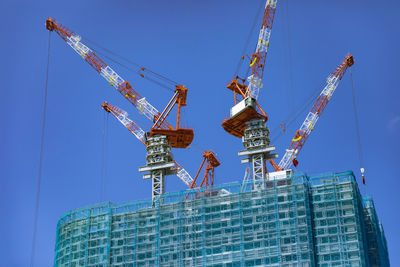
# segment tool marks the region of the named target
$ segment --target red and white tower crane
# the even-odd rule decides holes
[[[278,166],[281,170],[285,170],[290,168],[292,163],[296,168],[298,164],[297,157],[305,142],[313,130],[315,125],[332,96],[339,83],[346,71],[348,67],[350,67],[354,64],[354,60],[353,56],[349,53],[344,59],[327,78],[327,83],[318,97],[310,111],[301,126],[296,132],[293,138],[289,147],[279,163]]]
[[[246,79],[236,76],[226,87],[233,91],[235,105],[231,108],[229,117],[222,122],[222,127],[230,134],[236,137],[242,138],[242,140],[245,150],[238,152],[239,156],[246,157],[240,161],[243,163],[250,163],[252,166],[252,179],[254,184],[254,188],[263,188],[267,172],[266,165],[267,160],[271,163],[274,169],[278,172],[279,168],[272,159],[278,156],[272,153],[276,147],[270,146],[269,131],[265,124],[268,118],[266,114],[257,102],[257,99],[261,88],[263,87],[262,80],[270,39],[272,27],[276,10],[277,0],[266,0],[261,26],[255,51],[251,54],[248,69],[250,74]],[[238,95],[242,98],[242,100],[238,100]]]
[[[180,108],[186,105],[187,88],[182,85],[176,85],[175,93],[162,114],[154,107],[132,87],[130,83],[126,81],[120,76],[87,46],[81,42],[81,37],[66,27],[60,24],[50,17],[46,20],[46,28],[50,31],[54,31],[87,62],[112,86],[118,90],[130,103],[136,107],[138,111],[152,121],[154,124],[150,131],[150,136],[162,134],[166,136],[171,147],[178,148],[185,148],[189,146],[193,140],[194,134],[193,129],[179,128],[180,116]],[[176,127],[174,128],[166,119],[171,110],[177,103],[178,109]]]

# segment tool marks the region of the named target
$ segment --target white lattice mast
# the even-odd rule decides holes
[[[287,149],[285,154],[278,165],[280,169],[284,170],[290,168],[293,163],[295,167],[299,164],[296,158],[308,137],[311,133],[315,125],[329,101],[348,67],[351,67],[354,63],[353,56],[349,54],[345,58],[327,78],[327,83],[314,104],[311,110],[302,124],[299,130],[296,131],[295,135],[292,140],[289,148]]]
[[[147,146],[145,135],[145,132],[133,121],[128,117],[128,113],[120,108],[111,104],[107,102],[103,102],[102,106],[104,110],[110,113],[115,117],[133,134],[146,146]],[[193,184],[193,179],[187,171],[179,164],[175,161],[173,161],[174,165],[170,168],[176,172],[177,177],[189,187]],[[155,185],[157,188],[159,183],[156,182]],[[160,189],[163,187],[159,187]],[[160,179],[162,178],[157,178]]]
[[[146,172],[143,175],[143,179],[151,179],[152,183],[152,197],[153,201],[160,196],[165,193],[165,176],[176,174],[178,172],[174,168],[175,165],[171,151],[171,146],[169,145],[167,137],[163,135],[156,135],[147,139],[147,145],[146,149],[147,153],[146,158],[146,166],[140,167],[138,172]]]
[[[277,154],[271,153],[275,150],[275,146],[270,146],[269,131],[265,125],[265,121],[262,119],[254,119],[247,122],[247,127],[245,131],[244,136],[242,140],[245,150],[238,152],[238,156],[244,156],[246,157],[240,161],[244,164],[250,163],[252,167],[252,173],[253,187],[255,190],[264,188],[265,184],[267,171],[266,166],[266,161],[277,157]]]

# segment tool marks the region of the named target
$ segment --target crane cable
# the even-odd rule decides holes
[[[100,55],[105,58],[126,69],[131,72],[139,75],[143,78],[152,82],[160,86],[161,87],[173,92],[175,91],[175,90],[171,88],[172,87],[147,76],[143,75],[140,71],[134,70],[126,65],[111,57],[98,50],[91,48],[95,53]]]
[[[239,73],[239,71],[244,61],[244,56],[249,46],[250,40],[254,31],[256,25],[262,9],[263,9],[263,5],[265,2],[266,1],[262,0],[260,1],[260,5],[258,9],[257,14],[254,18],[254,20],[250,30],[244,47],[242,52],[242,56],[239,60],[235,71],[235,75],[236,77]],[[248,74],[249,69],[247,69],[247,73],[246,76],[247,78]],[[255,48],[254,49],[255,51]]]
[[[41,180],[42,175],[43,155],[44,146],[45,130],[46,123],[47,103],[48,79],[49,70],[50,52],[51,31],[49,31],[48,44],[47,66],[46,69],[46,77],[44,95],[43,115],[42,122],[41,139],[41,143],[39,161],[39,165],[37,185],[36,198],[34,216],[34,222],[33,235],[31,253],[30,262],[30,266],[33,267],[34,265],[34,259],[36,247],[36,243],[37,227],[39,211]]]
[[[304,101],[300,104],[289,114],[281,125],[285,125],[286,130],[287,130],[289,126],[297,120],[299,116],[303,114],[311,105],[317,98],[320,92],[320,89],[322,85],[321,85],[317,87],[303,100]],[[275,143],[274,142],[281,137],[284,132],[285,131],[279,131],[280,125],[278,125],[270,132],[273,133],[279,133],[275,135],[271,138],[271,142]]]
[[[353,77],[352,72],[352,68],[348,68],[350,69],[350,73],[352,88],[352,93],[353,107],[355,122],[356,134],[358,149],[358,153],[360,166],[360,170],[361,172],[363,185],[365,185],[364,167],[363,169],[364,164],[363,157],[361,139],[360,137],[359,122],[357,110],[355,93]]]
[[[102,140],[102,151],[101,178],[100,198],[100,202],[102,202],[105,200],[106,190],[107,173],[108,153],[108,132],[109,126],[108,128],[109,113],[107,112],[103,112],[103,119]]]
[[[164,84],[162,82],[170,84],[170,86],[179,84],[179,83],[162,75],[151,70],[127,58],[120,55],[115,52],[100,45],[95,42],[88,39],[88,38],[83,37],[81,38],[93,45],[115,57],[125,61],[126,62],[134,66],[139,69],[141,70],[137,71],[134,71],[125,65],[121,63],[117,60],[105,55],[104,52],[101,52],[97,49],[93,49],[92,47],[92,50],[99,54],[100,54],[116,63],[132,72],[139,74],[142,77],[159,85],[163,87],[164,87],[168,86]],[[161,83],[152,78],[146,76],[141,73],[141,71],[147,72],[148,73],[152,75],[158,79],[162,81]]]
[[[283,49],[282,50],[284,60],[285,76],[286,74],[285,85],[286,97],[288,106],[288,110],[293,111],[294,106],[293,83],[293,70],[291,44],[290,32],[289,9],[289,5],[288,0],[284,0],[282,4],[286,7],[284,8],[286,12],[282,12],[281,16],[282,20],[282,45]]]

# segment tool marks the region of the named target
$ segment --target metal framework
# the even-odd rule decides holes
[[[49,17],[46,21],[46,28],[50,31],[54,31],[103,77],[110,85],[117,89],[120,94],[136,107],[140,114],[142,114],[154,123],[155,123],[150,132],[150,136],[157,134],[163,134],[167,136],[172,147],[181,148],[185,148],[190,145],[193,139],[194,135],[193,129],[179,128],[180,114],[180,110],[181,106],[186,106],[186,102],[187,88],[185,88],[181,85],[176,85],[175,94],[163,112],[161,113],[134,89],[128,81],[126,81],[120,76],[87,46],[81,42],[81,37],[66,27],[60,24],[53,18]],[[166,119],[166,118],[175,104],[178,104],[178,110],[176,128],[175,130]]]
[[[263,17],[256,48],[252,54],[250,60],[249,69],[251,70],[251,74],[247,78],[248,86],[245,85],[246,80],[239,77],[234,78],[226,87],[234,92],[235,105],[237,101],[236,95],[238,94],[242,96],[243,98],[247,97],[251,97],[257,100],[259,93],[260,89],[263,87],[262,80],[265,63],[269,45],[270,36],[277,4],[277,0],[267,0],[266,3],[263,15]]]
[[[147,145],[146,149],[147,153],[146,158],[146,166],[138,168],[140,172],[150,172],[143,175],[143,179],[152,179],[152,196],[153,200],[158,197],[165,193],[165,176],[176,174],[176,170],[172,168],[176,165],[175,164],[172,156],[171,149],[167,137],[162,135],[155,135],[147,139]]]
[[[201,164],[191,185],[190,184],[190,189],[196,188],[196,189],[200,188],[204,186],[204,193],[207,194],[212,194],[213,192],[214,176],[214,168],[219,166],[220,164],[219,160],[217,159],[215,154],[212,150],[207,150],[203,152],[203,159]],[[206,162],[206,165],[204,169],[204,175],[199,187],[195,187],[195,183],[205,162]],[[196,197],[200,197],[197,194]],[[188,193],[186,197],[190,194]],[[200,192],[197,193],[201,194]]]
[[[101,106],[106,111],[110,113],[115,117],[133,134],[146,146],[147,146],[146,140],[145,133],[137,124],[128,117],[128,113],[120,108],[111,104],[105,101]],[[193,184],[193,179],[190,175],[181,165],[174,161],[174,165],[171,169],[176,170],[177,177],[189,187]],[[196,188],[198,186],[195,184]]]
[[[257,102],[260,89],[263,87],[262,80],[272,27],[276,10],[277,0],[267,0],[265,5],[261,27],[255,51],[251,54],[249,68],[251,74],[245,80],[237,76],[227,85],[227,88],[233,91],[235,105],[231,110],[230,117],[226,119],[222,122],[222,127],[230,134],[236,137],[244,138],[248,122],[253,120],[258,122],[263,121],[263,128],[266,128],[265,123],[268,119],[266,114]],[[260,176],[265,177],[266,170],[265,165],[266,159],[270,162],[275,171],[280,171],[279,167],[270,157],[266,158],[264,153],[249,157],[253,163],[253,170],[254,180],[261,180]],[[239,103],[236,95],[240,95],[243,99]],[[248,85],[246,85],[246,80]]]
[[[247,79],[248,86],[245,84],[246,80],[236,76],[227,86],[227,88],[233,91],[235,105],[231,110],[230,117],[224,120],[222,124],[223,128],[230,134],[239,138],[243,137],[247,121],[258,118],[263,118],[267,122],[268,117],[256,101],[258,97],[260,89],[263,88],[262,79],[269,43],[273,23],[277,2],[277,0],[267,0],[264,11],[261,27],[259,34],[256,50],[251,54],[249,68],[251,72]],[[238,103],[237,95],[239,95],[247,102],[254,101],[254,106],[248,106],[242,107],[241,102]],[[240,108],[240,111],[233,114],[232,110]]]
[[[260,119],[254,119],[247,122],[247,127],[245,131],[243,139],[242,139],[245,150],[239,152],[238,155],[241,156],[245,156],[247,157],[241,160],[242,163],[251,163],[252,167],[252,171],[253,189],[262,189],[265,187],[265,183],[267,171],[266,166],[266,160],[271,160],[277,157],[277,154],[271,153],[275,150],[275,146],[270,146],[269,131],[265,125],[264,120]]]
[[[346,71],[348,67],[350,67],[354,64],[354,60],[353,56],[349,53],[344,59],[327,78],[327,83],[314,104],[300,128],[295,134],[288,149],[278,165],[280,169],[284,170],[290,168],[291,164],[297,167],[298,163],[296,158],[304,144],[314,128],[315,125],[322,113],[333,94],[339,83]]]
[[[269,45],[269,41],[275,13],[277,2],[277,0],[268,0],[266,3],[263,18],[258,40],[257,45],[255,52],[251,56],[250,65],[251,71],[251,75],[247,78],[248,84],[248,88],[246,92],[246,95],[257,99],[260,90],[263,86],[262,82],[263,72]]]

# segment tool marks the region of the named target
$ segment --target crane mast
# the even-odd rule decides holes
[[[46,28],[50,31],[54,31],[90,65],[112,86],[117,89],[120,94],[136,107],[140,114],[145,116],[155,124],[150,131],[150,136],[157,134],[161,134],[166,135],[171,146],[178,148],[185,148],[191,144],[194,136],[194,131],[191,129],[179,128],[180,114],[180,107],[186,105],[187,88],[185,88],[181,85],[176,85],[175,93],[170,102],[173,105],[168,105],[162,114],[134,89],[128,81],[126,81],[120,76],[87,46],[81,42],[81,37],[66,27],[57,22],[54,18],[49,17],[46,21]],[[178,104],[178,110],[176,128],[175,130],[166,119],[166,118],[175,104]]]
[[[277,158],[277,154],[273,153],[276,147],[270,145],[269,131],[265,124],[268,119],[268,117],[257,102],[257,99],[261,88],[263,87],[262,80],[270,39],[277,4],[277,0],[266,0],[262,21],[255,51],[251,54],[248,69],[251,74],[245,79],[236,76],[226,87],[233,91],[235,105],[231,108],[229,117],[222,122],[222,126],[226,132],[234,136],[242,139],[244,150],[237,153],[242,157],[241,162],[244,164],[251,164],[252,168],[253,189],[261,189],[265,187],[266,173],[267,175],[266,161],[269,161],[275,171],[279,171],[279,168],[273,159]],[[242,100],[238,100],[238,96],[242,98]]]
[[[140,141],[147,147],[145,131],[140,128],[137,124],[128,117],[128,113],[120,108],[107,102],[103,102],[101,106],[106,111],[112,114],[116,118]],[[183,182],[190,188],[194,187],[197,188],[195,182],[188,172],[179,164],[175,160],[173,169],[177,171],[176,175],[177,175],[179,179]]]
[[[295,167],[299,164],[296,158],[304,144],[314,128],[315,125],[322,113],[333,94],[339,83],[346,71],[348,67],[350,67],[354,64],[354,60],[353,56],[349,53],[344,59],[327,78],[327,83],[315,102],[311,110],[308,114],[301,126],[299,130],[297,130],[292,140],[290,145],[285,154],[278,165],[280,169],[284,170],[289,169],[292,163]]]

